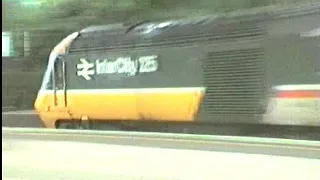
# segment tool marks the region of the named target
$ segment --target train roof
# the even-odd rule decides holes
[[[80,31],[80,33],[93,33],[99,31],[97,32],[102,31],[110,31],[117,30],[123,28],[124,28],[123,24],[119,23],[117,24],[102,25],[94,26],[90,26],[85,28]]]
[[[233,34],[238,34],[238,36],[243,36],[251,32],[253,36],[263,34],[264,28],[261,24],[272,20],[287,19],[291,19],[294,17],[303,17],[313,15],[320,15],[320,2],[314,2],[301,5],[297,4],[286,7],[272,6],[264,8],[257,8],[246,11],[239,11],[223,14],[188,18],[154,22],[145,21],[130,25],[121,23],[115,24],[95,26],[91,26],[81,30],[80,35],[75,42],[71,45],[70,49],[79,49],[77,50],[92,48],[116,48],[120,46],[131,46],[135,44],[142,44],[149,45],[169,39],[176,41],[179,41],[179,37],[184,38],[194,36],[202,36],[202,38],[207,38],[206,35],[215,36],[214,39],[225,38],[233,38]],[[316,28],[311,20],[308,24],[304,24],[300,26],[308,27],[311,23],[314,26],[310,29],[298,29],[298,31],[304,31],[306,32]],[[293,28],[287,27],[288,29]]]

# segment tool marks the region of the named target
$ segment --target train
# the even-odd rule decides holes
[[[145,21],[134,24],[116,24],[91,26],[71,34],[54,47],[50,54],[47,67],[40,90],[35,101],[35,109],[46,128],[54,128],[91,129],[94,123],[118,122],[122,123],[155,122],[186,124],[269,124],[320,125],[320,40],[319,36],[320,20],[320,2],[304,5],[257,12],[233,13],[217,16],[207,16],[150,22]]]

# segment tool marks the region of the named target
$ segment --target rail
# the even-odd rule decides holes
[[[320,152],[320,141],[299,140],[287,139],[268,138],[256,137],[231,136],[211,135],[201,135],[187,134],[165,133],[142,132],[114,131],[103,131],[81,130],[73,130],[51,129],[27,128],[12,128],[2,127],[2,134],[17,134],[36,135],[40,135],[73,136],[104,136],[123,137],[138,138],[163,139],[167,139],[186,140],[195,141],[199,140],[204,141],[219,141],[224,142],[247,143],[270,144],[274,145],[295,146],[307,146],[318,147]]]

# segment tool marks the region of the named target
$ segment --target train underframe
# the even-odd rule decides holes
[[[296,125],[279,124],[247,123],[211,123],[189,122],[174,122],[152,121],[122,121],[116,120],[112,121],[90,120],[57,120],[55,124],[57,129],[70,129],[93,130],[126,131],[151,132],[174,133],[214,135],[237,136],[268,137],[281,138],[306,139],[311,140],[320,140],[320,126]]]

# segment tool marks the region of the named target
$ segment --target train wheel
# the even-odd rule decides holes
[[[57,121],[56,126],[57,129],[82,129],[81,126],[81,124],[76,121]]]

